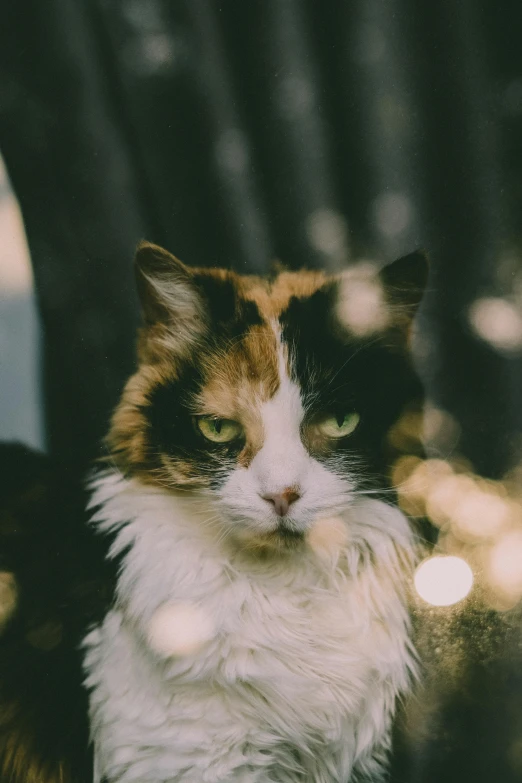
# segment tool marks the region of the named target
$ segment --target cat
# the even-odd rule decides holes
[[[409,522],[398,508],[389,470],[396,455],[388,435],[403,413],[421,408],[423,392],[410,355],[411,325],[427,280],[425,254],[416,251],[373,274],[363,266],[334,276],[315,271],[279,272],[269,280],[218,269],[191,269],[157,246],[142,242],[136,254],[136,274],[143,315],[137,346],[138,369],[128,382],[112,419],[106,443],[108,455],[89,476],[89,500],[74,515],[85,518],[72,529],[66,504],[60,502],[59,522],[30,523],[50,550],[54,580],[65,567],[63,595],[52,595],[61,638],[38,653],[57,688],[61,670],[69,692],[70,726],[65,715],[55,721],[52,753],[45,761],[45,716],[54,707],[30,701],[25,714],[18,706],[16,693],[0,677],[0,720],[7,729],[0,743],[0,769],[18,783],[24,768],[42,771],[34,780],[109,783],[339,783],[385,779],[395,705],[410,687],[417,667],[407,606],[407,590],[419,543]],[[15,567],[7,556],[3,569],[13,573],[19,598],[0,640],[0,662],[7,672],[17,655],[26,667],[36,656],[16,651],[31,644],[32,585],[46,582],[46,573],[35,579],[29,566]],[[87,713],[94,754],[94,774],[87,755]],[[52,547],[63,540],[66,567]],[[75,749],[67,759],[67,729]],[[38,543],[32,543],[34,560],[40,563]],[[46,698],[60,698],[57,690],[47,690]]]

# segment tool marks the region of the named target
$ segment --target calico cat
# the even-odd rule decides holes
[[[396,506],[389,473],[395,455],[388,434],[403,413],[422,405],[422,387],[413,368],[409,348],[410,326],[425,285],[427,266],[424,254],[414,253],[375,273],[280,272],[270,280],[213,269],[189,269],[162,249],[144,242],[137,251],[136,272],[144,319],[138,338],[138,368],[114,413],[107,441],[108,456],[90,475],[87,503],[79,491],[64,501],[59,480],[43,502],[28,485],[29,501],[20,510],[17,491],[0,514],[1,569],[13,576],[17,605],[0,638],[0,780],[81,783],[92,780],[88,733],[94,746],[94,781],[110,783],[343,783],[384,779],[396,702],[409,688],[416,668],[405,596],[417,546],[410,524]],[[38,644],[38,631],[50,625],[56,637]],[[22,558],[17,535],[29,544]]]

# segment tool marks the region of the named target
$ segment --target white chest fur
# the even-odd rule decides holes
[[[379,780],[389,741],[390,724],[396,696],[407,688],[413,667],[408,618],[402,595],[412,545],[407,522],[399,512],[377,501],[358,501],[342,518],[348,534],[343,548],[324,554],[310,549],[265,560],[227,551],[208,524],[208,511],[197,503],[152,491],[111,474],[99,479],[93,501],[101,508],[94,520],[103,529],[117,529],[113,554],[128,549],[118,586],[116,606],[86,638],[85,668],[91,695],[91,716],[99,773],[112,783],[346,783],[354,770],[374,781]],[[165,658],[152,649],[148,637],[151,622],[160,606],[177,603],[198,607],[210,620],[203,643],[184,655]]]

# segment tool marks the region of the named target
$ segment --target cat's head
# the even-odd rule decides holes
[[[175,492],[181,488],[207,496],[218,511],[227,532],[246,540],[296,542],[318,518],[341,512],[364,490],[391,488],[388,477],[392,456],[388,435],[404,411],[420,405],[422,389],[412,366],[409,349],[410,326],[426,281],[427,263],[423,253],[412,254],[377,272],[359,266],[333,277],[319,272],[281,272],[271,279],[240,275],[227,270],[188,268],[161,248],[145,243],[137,250],[136,272],[144,319],[138,340],[138,371],[129,381],[114,416],[108,442],[114,459],[125,473]]]

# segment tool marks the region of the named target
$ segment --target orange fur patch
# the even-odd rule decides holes
[[[279,386],[276,337],[271,324],[288,305],[292,297],[309,297],[329,279],[321,272],[281,272],[272,282],[256,276],[241,276],[232,271],[220,269],[186,269],[196,278],[213,278],[218,281],[230,281],[234,286],[238,302],[255,303],[264,323],[251,326],[239,339],[210,354],[205,352],[204,383],[196,404],[198,413],[232,419],[241,423],[246,435],[245,445],[238,457],[238,463],[246,467],[263,444],[263,431],[258,406],[273,396]],[[200,339],[205,342],[206,314],[201,308],[201,323],[191,325],[191,329],[176,329],[176,320],[150,323],[139,330],[138,347],[139,370],[128,381],[120,402],[113,416],[107,442],[113,460],[124,471],[130,469],[147,482],[166,484],[178,480],[190,484],[192,468],[188,461],[174,460],[164,454],[157,455],[155,468],[151,472],[146,409],[155,387],[176,380],[180,363],[195,350]]]
[[[239,462],[244,466],[248,465],[255,454],[261,447],[263,440],[263,433],[261,420],[258,410],[259,404],[271,398],[277,390],[279,383],[275,334],[269,325],[253,326],[241,340],[235,343],[223,354],[213,354],[210,358],[210,365],[205,369],[206,381],[199,398],[200,413],[234,420],[242,424],[246,435],[246,445],[239,457]]]
[[[297,272],[282,271],[274,281],[270,282],[258,277],[248,276],[238,278],[239,289],[245,299],[256,303],[262,316],[268,320],[276,319],[285,309],[293,297],[305,298],[310,296],[329,280],[323,272],[302,270]]]
[[[121,399],[113,415],[109,432],[106,442],[114,460],[119,467],[124,470],[128,467],[139,468],[147,463],[147,441],[146,437],[147,421],[144,409],[147,405],[151,393],[156,386],[175,376],[175,363],[171,366],[145,363],[140,365],[139,369],[129,380],[126,385]]]

